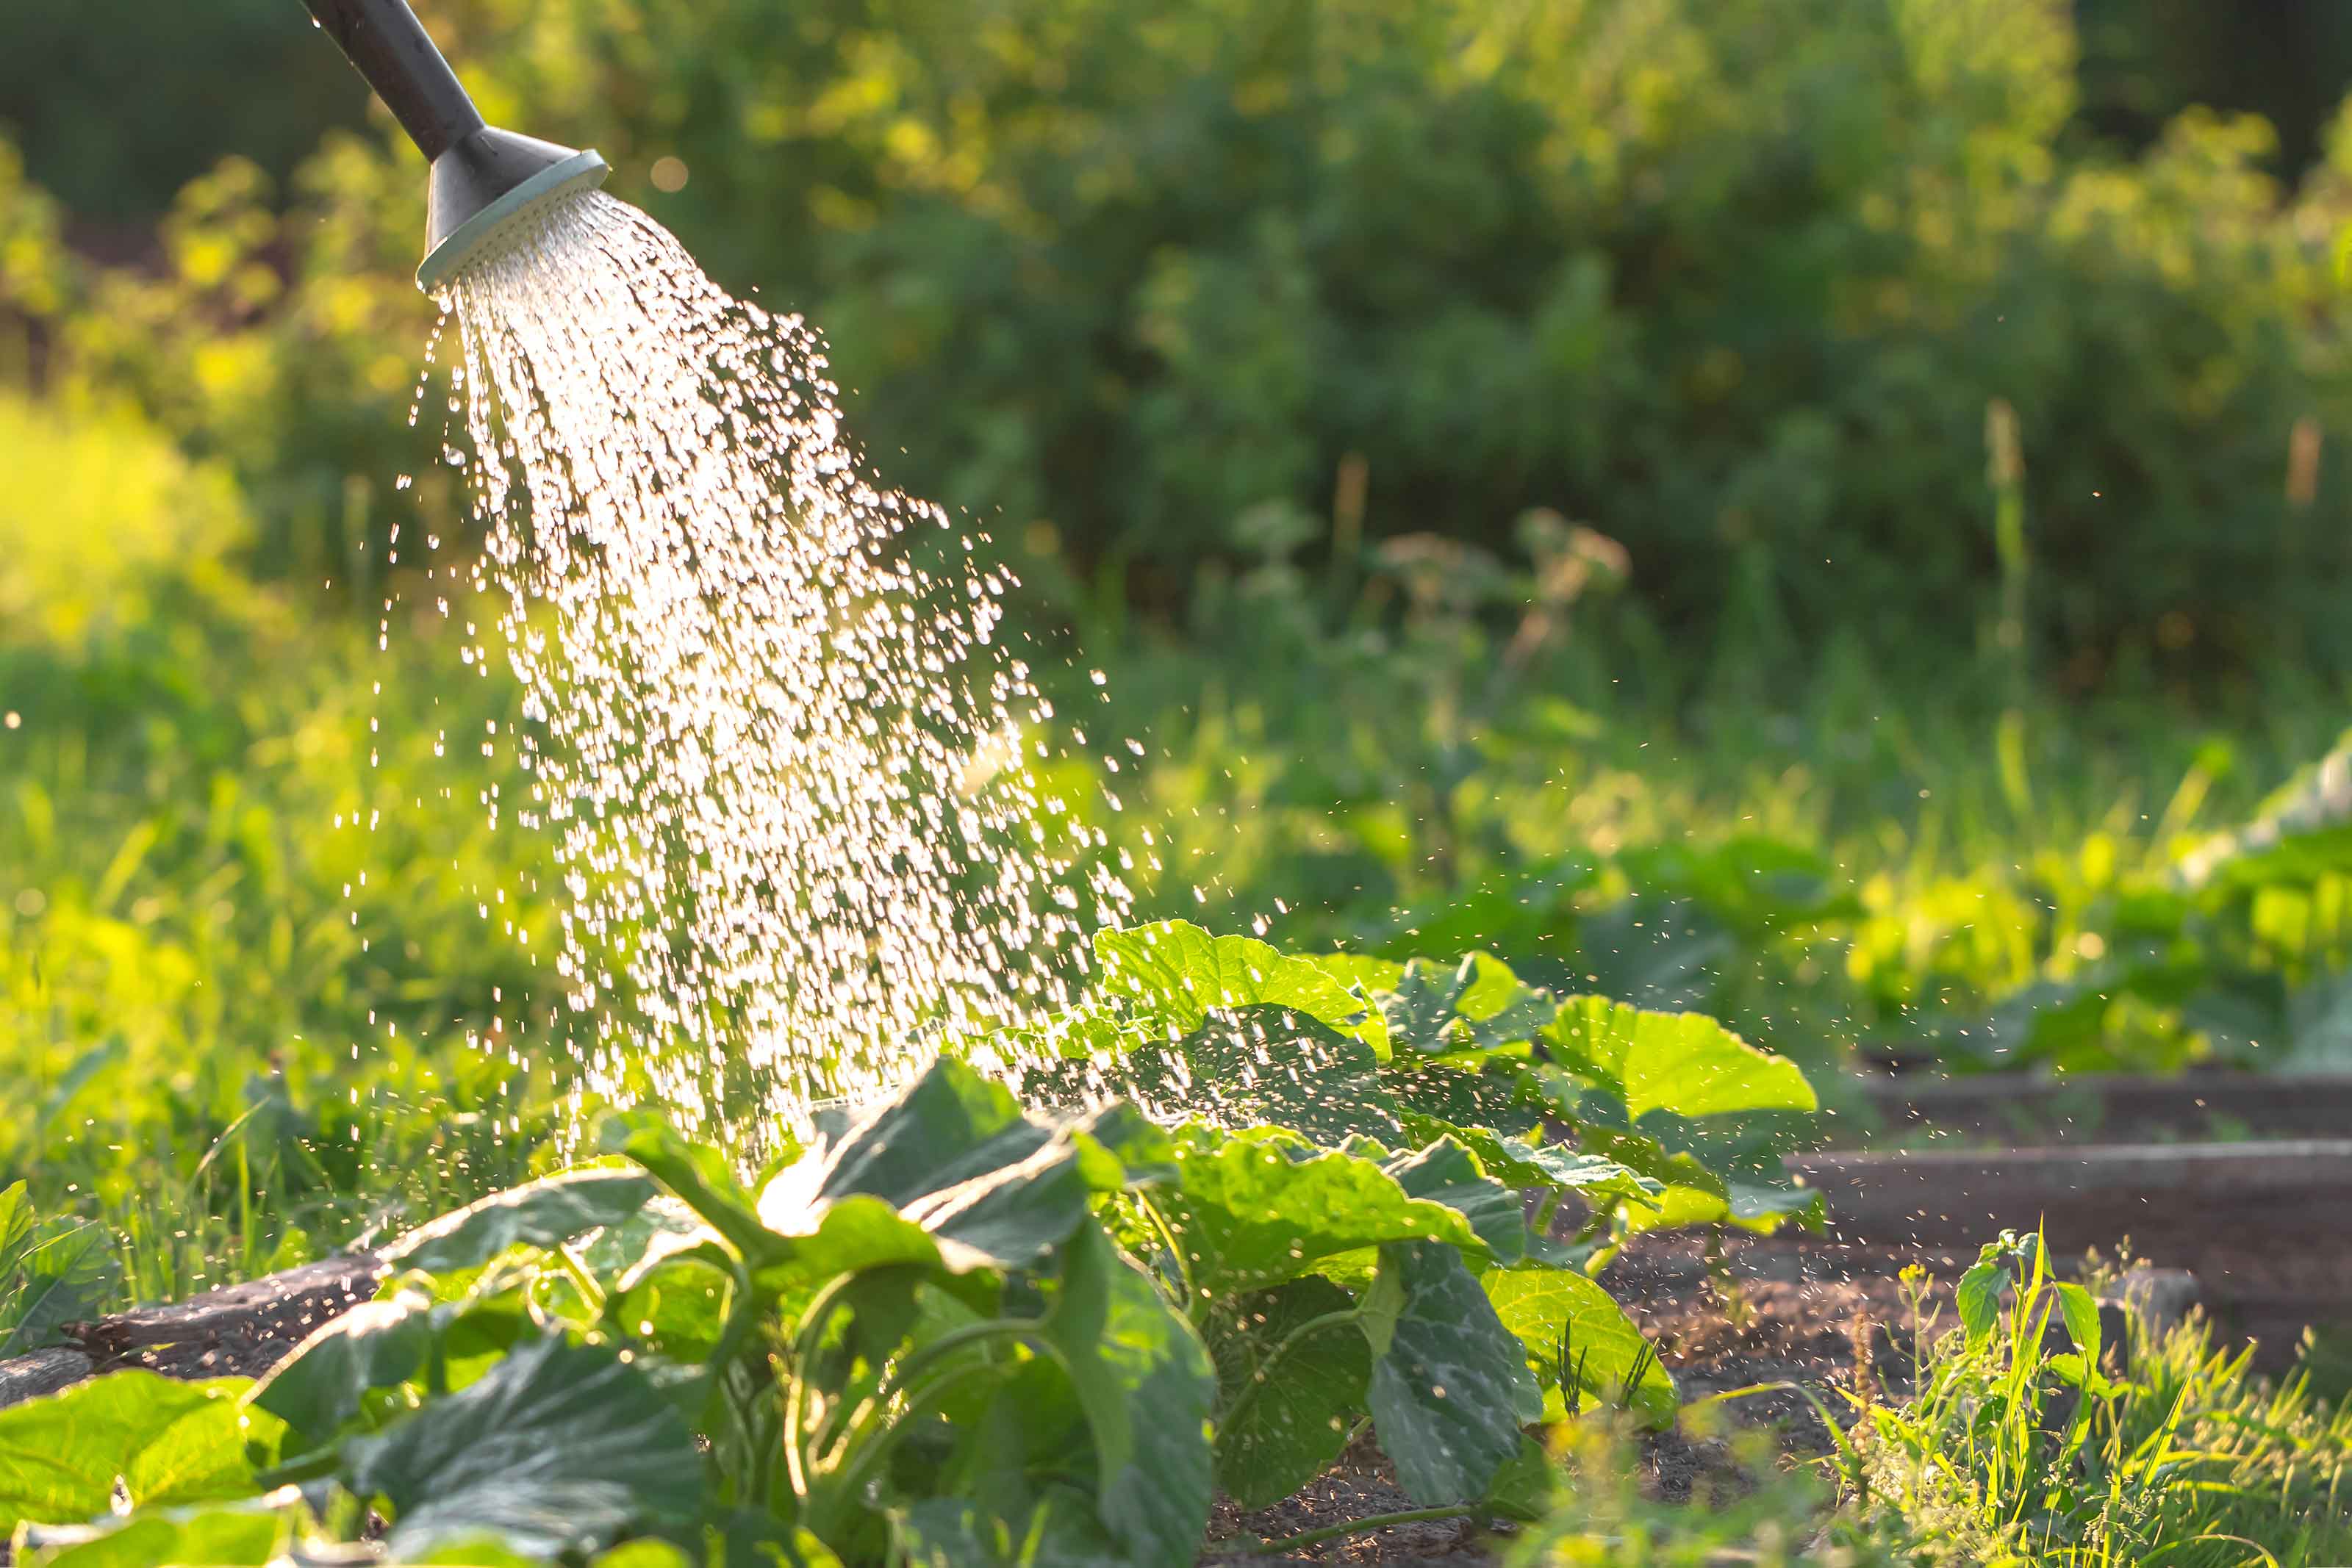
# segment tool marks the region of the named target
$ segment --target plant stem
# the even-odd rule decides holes
[[[789,1482],[796,1497],[804,1500],[809,1495],[812,1468],[803,1448],[804,1407],[812,1384],[813,1364],[821,1343],[823,1332],[840,1300],[857,1280],[855,1272],[845,1272],[832,1279],[819,1291],[806,1311],[796,1336],[782,1388],[784,1426],[782,1446]]]
[[[1478,1511],[1475,1504],[1458,1504],[1378,1515],[1263,1541],[1235,1549],[1242,1555],[1271,1555],[1355,1533],[1407,1523],[1470,1517]]]
[[[592,1312],[601,1316],[605,1305],[605,1292],[569,1245],[560,1245],[553,1249],[559,1265],[583,1296],[583,1301]]]

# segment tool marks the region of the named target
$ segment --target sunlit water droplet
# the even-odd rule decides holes
[[[1087,927],[1119,921],[1129,904],[1100,833],[1042,794],[1032,773],[1051,712],[1001,636],[1009,577],[933,507],[881,490],[857,472],[814,332],[726,295],[661,226],[624,203],[590,192],[555,204],[509,247],[453,280],[444,302],[460,327],[467,467],[486,545],[485,579],[507,599],[504,635],[531,721],[518,737],[535,783],[524,820],[551,832],[568,880],[562,959],[593,1090],[619,1092],[635,1067],[689,1124],[730,1124],[886,1084],[922,1057],[927,1031],[1032,1021],[1066,1003],[1074,948]]]

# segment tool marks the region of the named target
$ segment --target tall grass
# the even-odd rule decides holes
[[[2352,1560],[2352,1411],[2328,1408],[2300,1374],[2273,1385],[2250,1374],[2251,1347],[2220,1350],[2201,1318],[2154,1333],[2133,1313],[2121,1343],[2108,1343],[2088,1287],[2053,1280],[2037,1237],[1986,1248],[1987,1258],[1961,1286],[1962,1323],[1937,1334],[1920,1277],[1911,1274],[1916,1389],[1902,1404],[1871,1406],[1854,1427],[1852,1457],[1860,1491],[1849,1505],[1874,1529],[1901,1535],[1920,1562],[2189,1568],[2323,1568]]]

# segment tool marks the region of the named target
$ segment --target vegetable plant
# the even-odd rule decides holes
[[[594,1162],[459,1208],[386,1246],[378,1297],[328,1324],[259,1385],[171,1385],[123,1373],[0,1414],[0,1517],[32,1562],[93,1563],[201,1547],[211,1562],[264,1561],[297,1540],[352,1539],[375,1513],[383,1560],[858,1563],[1192,1562],[1217,1490],[1257,1507],[1308,1482],[1368,1428],[1418,1505],[1470,1515],[1536,1517],[1552,1488],[1542,1426],[1598,1405],[1654,1425],[1675,1414],[1675,1387],[1637,1328],[1583,1270],[1609,1237],[1684,1218],[1768,1225],[1796,1207],[1708,1164],[1707,1120],[1811,1103],[1801,1073],[1706,1023],[1536,991],[1486,957],[1443,967],[1290,955],[1175,923],[1100,936],[1090,1000],[1048,1030],[958,1042],[886,1102],[823,1111],[754,1176],[646,1110],[607,1115]],[[76,1482],[35,1485],[28,1454],[60,1445]],[[1563,1240],[1553,1221],[1570,1198],[1588,1215]]]

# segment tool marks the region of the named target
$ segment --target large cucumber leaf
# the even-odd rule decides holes
[[[1118,1054],[1096,1059],[1061,1061],[1029,1072],[1025,1086],[1031,1093],[1066,1103],[1117,1093],[1154,1108],[1171,1119],[1191,1117],[1230,1128],[1276,1124],[1332,1145],[1357,1133],[1395,1142],[1401,1131],[1381,1061],[1370,1046],[1293,1008],[1263,1004],[1210,1010],[1200,1026],[1178,1041],[1126,1034]]]
[[[271,1497],[236,1503],[160,1509],[69,1529],[28,1530],[17,1563],[25,1568],[150,1568],[158,1563],[204,1564],[207,1568],[260,1568],[287,1561],[286,1550],[295,1542],[298,1511]]]
[[[1692,1118],[1749,1111],[1818,1109],[1818,1100],[1801,1071],[1792,1062],[1753,1047],[1719,1023],[1701,1014],[1653,1012],[1598,997],[1577,997],[1561,1004],[1556,1019],[1541,1032],[1542,1041],[1570,1072],[1617,1096],[1635,1122],[1655,1109]]]
[[[127,1369],[0,1411],[0,1536],[22,1523],[73,1524],[108,1516],[116,1509],[118,1481],[131,1508],[240,1499],[257,1490],[255,1456],[273,1456],[284,1431],[276,1416],[247,1410],[240,1398],[252,1385],[242,1378],[182,1383],[142,1369]]]
[[[1679,1399],[1672,1379],[1658,1361],[1639,1328],[1599,1284],[1572,1270],[1490,1269],[1480,1281],[1499,1319],[1522,1342],[1528,1364],[1542,1390],[1546,1417],[1559,1420],[1568,1414],[1563,1384],[1578,1390],[1581,1397],[1633,1410],[1654,1427],[1671,1422]]]
[[[1381,1447],[1394,1465],[1401,1486],[1418,1501],[1432,1506],[1478,1500],[1520,1449],[1521,1421],[1534,1418],[1543,1404],[1521,1341],[1504,1324],[1485,1291],[1453,1247],[1420,1243],[1382,1248],[1374,1293],[1388,1292],[1397,1304],[1393,1319],[1384,1322],[1367,1394]]]
[[[1119,1255],[1098,1226],[1087,1223],[1062,1249],[1060,1285],[1038,1332],[1055,1349],[1078,1395],[1095,1445],[1100,1519],[1132,1563],[1188,1568],[1197,1555],[1213,1498],[1212,1457],[1208,1423],[1216,1384],[1209,1355],[1185,1319],[1170,1309],[1150,1280]]]
[[[1464,1216],[1493,1260],[1505,1264],[1517,1260],[1524,1252],[1527,1234],[1526,1201],[1519,1193],[1489,1177],[1472,1151],[1458,1139],[1444,1135],[1421,1149],[1390,1155],[1381,1166],[1412,1197],[1440,1203]]]
[[[1185,921],[1169,921],[1097,935],[1092,946],[1101,971],[1099,988],[1134,1017],[1160,1021],[1172,1039],[1198,1030],[1212,1009],[1269,1005],[1292,1009],[1368,1044],[1384,1061],[1390,1052],[1386,1026],[1366,996],[1355,992],[1318,962],[1284,954],[1262,941],[1240,936],[1216,936]]]
[[[1483,1258],[1486,1247],[1463,1214],[1440,1203],[1412,1197],[1374,1160],[1342,1152],[1321,1150],[1295,1134],[1270,1127],[1227,1135],[1195,1127],[1182,1136],[1178,1183],[1151,1199],[1174,1229],[1196,1316],[1223,1296],[1266,1287],[1315,1271],[1318,1260],[1391,1242],[1440,1240]]]
[[[1471,954],[1449,972],[1425,959],[1412,959],[1376,1000],[1395,1055],[1434,1058],[1455,1053],[1492,1050],[1533,1040],[1552,1020],[1559,1004],[1549,993],[1524,985],[1505,964],[1486,954]]]
[[[390,1266],[439,1274],[479,1266],[518,1243],[544,1248],[560,1245],[589,1232],[620,1225],[635,1217],[657,1192],[654,1181],[639,1170],[593,1168],[563,1173],[497,1194],[440,1217],[378,1251]]]
[[[950,1271],[1026,1267],[1068,1239],[1086,1219],[1096,1193],[1118,1189],[1125,1181],[1124,1165],[1084,1126],[1057,1128],[1026,1118],[1008,1091],[961,1062],[941,1058],[901,1095],[820,1143],[773,1178],[760,1196],[758,1217],[772,1238],[772,1261],[804,1279],[887,1262],[922,1262],[927,1246]]]
[[[1219,1384],[1216,1469],[1218,1484],[1244,1509],[1264,1508],[1288,1496],[1334,1462],[1346,1446],[1353,1421],[1365,1407],[1372,1356],[1349,1293],[1327,1280],[1311,1276],[1223,1302],[1208,1324]]]
[[[247,1396],[247,1403],[284,1421],[292,1451],[306,1451],[330,1441],[361,1415],[370,1392],[395,1387],[413,1377],[425,1363],[439,1330],[434,1316],[436,1302],[421,1291],[403,1288],[388,1297],[362,1303],[322,1324]]]
[[[551,1556],[597,1550],[642,1527],[681,1524],[695,1518],[702,1499],[703,1460],[684,1421],[643,1372],[610,1345],[574,1345],[551,1335],[519,1347],[468,1388],[430,1403],[387,1432],[346,1442],[347,1484],[359,1496],[387,1501],[395,1521],[387,1544],[396,1558],[483,1535],[502,1542],[521,1555]]]

